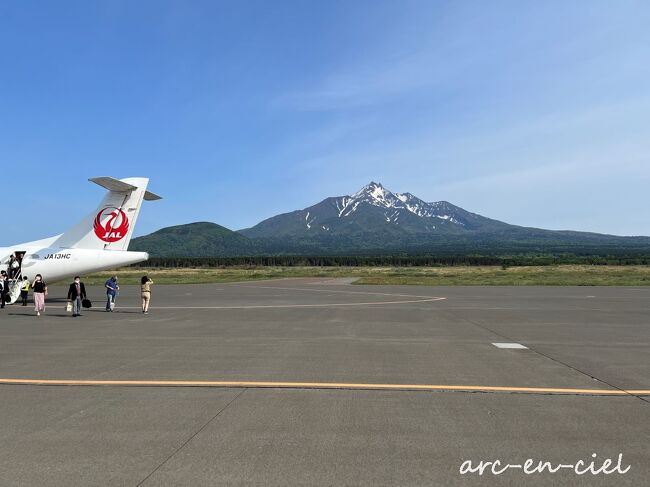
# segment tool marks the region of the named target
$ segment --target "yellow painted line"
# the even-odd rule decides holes
[[[450,385],[407,384],[338,383],[322,382],[281,382],[259,381],[193,381],[171,380],[72,380],[50,379],[0,379],[0,385],[25,385],[90,386],[176,387],[248,388],[316,389],[382,390],[451,391],[478,392],[507,392],[557,394],[608,395],[616,396],[631,395],[650,395],[650,390],[587,389],[577,388],[518,387],[500,386]]]

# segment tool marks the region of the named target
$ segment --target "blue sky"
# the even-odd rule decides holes
[[[85,180],[100,175],[151,177],[151,188],[166,199],[146,205],[135,233],[140,235],[168,225],[207,220],[238,230],[278,213],[306,207],[326,197],[352,193],[372,179],[395,191],[414,193],[427,201],[448,200],[469,210],[512,223],[556,229],[575,229],[627,235],[650,235],[650,3],[630,1],[324,1],[14,1],[0,0],[0,141],[6,211],[15,210],[0,234],[0,245],[57,234],[94,209],[103,191]]]

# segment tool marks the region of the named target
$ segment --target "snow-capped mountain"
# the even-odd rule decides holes
[[[240,231],[248,237],[309,236],[320,234],[386,233],[392,234],[411,233],[442,234],[476,230],[486,226],[490,227],[507,225],[469,212],[446,201],[426,202],[410,193],[394,193],[378,183],[371,182],[353,194],[344,196],[328,198],[313,206],[289,213],[279,215],[263,221],[252,228]]]
[[[263,221],[251,228],[236,232],[212,223],[198,223],[166,228],[147,236],[134,239],[129,250],[148,251],[157,256],[223,256],[299,254],[304,255],[418,254],[427,253],[441,254],[502,255],[552,253],[557,254],[590,252],[600,255],[611,255],[624,250],[628,252],[647,252],[650,247],[650,237],[623,237],[581,232],[547,230],[517,226],[490,219],[467,211],[446,201],[426,202],[410,193],[395,193],[372,181],[354,194],[327,198],[319,203],[304,209],[278,215]]]

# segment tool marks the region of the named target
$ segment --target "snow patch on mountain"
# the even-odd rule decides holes
[[[461,222],[450,215],[434,215],[438,218],[449,221],[456,224],[463,225],[464,227],[464,223]]]
[[[400,214],[399,210],[396,210],[392,212],[385,212],[384,215],[386,219],[387,223],[394,222],[396,222],[400,215]]]
[[[306,225],[309,230],[311,228],[311,224],[315,221],[315,218],[313,218],[310,220],[309,221],[310,212],[308,211],[305,217]]]
[[[341,198],[340,202],[337,198],[336,202],[336,206],[338,211],[338,215],[340,218],[347,208],[348,203],[351,201],[351,198],[346,196],[346,197]]]

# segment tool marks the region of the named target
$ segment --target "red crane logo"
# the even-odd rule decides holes
[[[129,222],[127,216],[121,209],[114,207],[106,207],[99,212],[96,217],[94,223],[94,231],[97,237],[103,241],[109,243],[118,241],[124,238],[128,232],[129,228]]]

